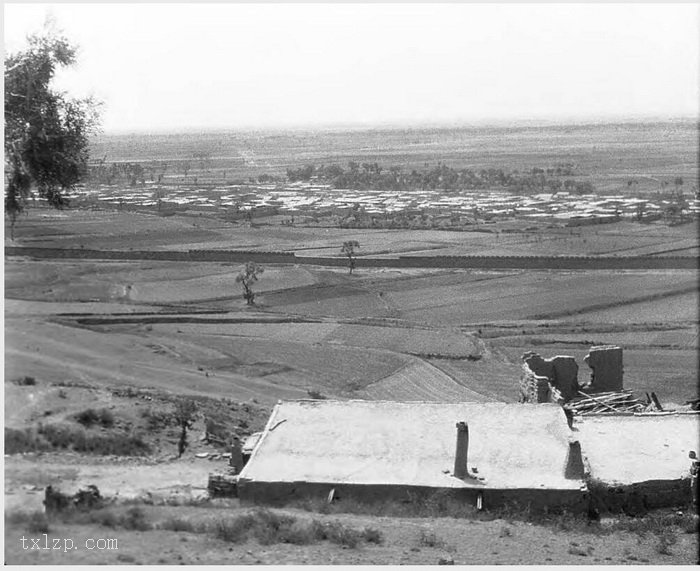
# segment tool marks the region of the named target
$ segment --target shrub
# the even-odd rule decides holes
[[[664,555],[672,555],[670,548],[673,544],[674,546],[677,542],[677,538],[672,529],[667,528],[662,531],[658,533],[656,546],[655,546],[657,553]]]
[[[147,422],[147,427],[149,431],[156,431],[176,425],[175,419],[172,413],[168,412],[154,410],[149,407],[142,412],[142,416]]]
[[[195,533],[199,531],[201,528],[188,519],[176,516],[169,518],[160,524],[160,528],[177,532],[186,532]]]
[[[111,510],[101,510],[96,512],[91,513],[90,518],[91,522],[99,525],[113,529],[119,526],[119,517]]]
[[[292,525],[296,522],[296,518],[286,515],[276,513],[266,509],[255,511],[253,515],[255,522],[252,529],[253,535],[261,545],[268,545],[282,541],[282,538]]]
[[[339,522],[326,522],[319,525],[314,525],[314,534],[320,539],[324,539],[343,546],[351,548],[355,548],[363,538],[362,533]]]
[[[71,449],[77,452],[105,455],[139,456],[147,454],[150,450],[148,446],[140,435],[120,433],[114,434],[89,434],[81,427],[77,427],[64,423],[39,425],[36,429],[29,428],[21,429],[5,428],[5,452],[9,454],[27,452],[47,451],[54,449]]]
[[[47,517],[44,513],[36,511],[32,513],[27,523],[27,530],[32,533],[49,533],[49,522]]]
[[[129,530],[144,531],[151,529],[151,524],[147,521],[145,513],[141,507],[133,506],[127,510],[126,514],[123,514],[119,519],[119,525],[125,529]]]
[[[42,451],[50,448],[47,444],[37,437],[37,434],[33,430],[28,428],[22,429],[15,429],[5,427],[5,454],[11,454],[29,452]]]
[[[282,542],[297,545],[307,545],[312,543],[317,540],[315,529],[311,524],[295,521],[280,532],[280,538]]]
[[[45,513],[38,511],[34,511],[32,512],[15,512],[6,514],[5,519],[6,523],[15,526],[24,526],[27,532],[34,533],[48,533],[50,529],[49,526],[49,521]]]
[[[224,520],[219,520],[216,525],[216,536],[225,541],[233,543],[241,543],[246,541],[248,533],[254,523],[254,518],[247,514],[230,519]]]
[[[381,532],[375,529],[366,528],[362,531],[346,526],[339,522],[321,522],[315,519],[308,522],[299,521],[296,517],[284,514],[280,514],[266,509],[260,509],[250,513],[241,515],[228,519],[221,519],[215,523],[215,533],[218,538],[233,543],[241,543],[253,538],[262,545],[269,545],[277,543],[288,543],[298,545],[306,545],[316,541],[325,540],[350,548],[355,548],[363,541],[381,543],[383,539]]]
[[[384,540],[382,532],[375,528],[371,528],[367,527],[363,529],[362,536],[367,543],[382,544]]]
[[[217,416],[207,415],[205,418],[205,432],[207,440],[212,442],[216,445],[225,445],[230,440],[231,434],[231,429],[227,425],[223,419]]]
[[[78,413],[75,418],[76,418],[77,422],[88,428],[96,424],[98,424],[106,428],[109,428],[113,426],[115,420],[112,412],[104,408],[97,410],[90,408]]]
[[[499,536],[500,538],[511,537],[512,535],[512,531],[510,527],[506,525],[503,525],[500,531]]]
[[[634,533],[640,536],[644,536],[650,533],[657,535],[667,532],[671,528],[678,528],[687,533],[693,533],[697,528],[698,522],[697,517],[690,513],[674,512],[670,513],[656,512],[652,512],[643,517],[635,518],[620,518],[612,527],[617,530],[628,531]]]
[[[444,541],[437,537],[437,536],[433,531],[422,529],[419,538],[419,544],[422,546],[436,548],[444,548],[446,544]]]
[[[88,434],[84,429],[66,424],[48,424],[39,426],[38,433],[49,443],[49,448],[72,449],[77,452],[81,452],[100,455],[139,456],[147,454],[150,450],[148,446],[140,435],[120,433],[112,434]]]
[[[29,376],[19,377],[11,380],[11,382],[19,386],[31,386],[36,385],[36,378]]]

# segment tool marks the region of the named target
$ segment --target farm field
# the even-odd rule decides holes
[[[305,226],[295,227],[283,226],[279,222],[233,223],[194,214],[181,214],[165,217],[147,213],[100,210],[72,210],[59,212],[38,208],[32,210],[18,222],[15,245],[51,248],[81,248],[115,250],[185,250],[195,249],[293,252],[298,255],[317,256],[339,256],[342,242],[353,239],[361,243],[357,256],[435,255],[544,256],[567,255],[609,256],[656,255],[692,256],[700,243],[695,223],[672,226],[660,223],[646,224],[623,222],[571,228],[552,225],[536,225],[519,222],[502,222],[478,226],[467,231],[425,230],[366,230]]]
[[[415,398],[420,389],[409,390],[420,370],[427,378],[440,379],[424,398],[452,400],[460,387],[478,399],[515,401],[522,352],[535,349],[547,357],[564,352],[577,356],[582,380],[588,375],[582,358],[591,344],[616,343],[624,347],[628,388],[654,392],[680,405],[696,394],[698,289],[696,272],[690,270],[656,271],[397,270],[359,269],[350,277],[342,268],[299,267],[269,264],[256,285],[256,311],[247,308],[234,282],[241,265],[195,262],[34,261],[27,259],[6,260],[6,377],[25,374],[95,382],[102,386],[121,383],[260,400],[269,404],[279,398],[302,398],[310,391],[343,398]],[[38,308],[27,316],[27,301]]]
[[[6,456],[6,506],[41,508],[42,487],[52,483],[70,491],[91,483],[148,506],[148,515],[154,522],[174,514],[212,519],[220,507],[194,507],[204,494],[208,472],[226,469],[225,446],[233,434],[241,440],[264,427],[271,409],[279,399],[323,398],[422,401],[518,401],[522,353],[575,356],[579,381],[586,382],[591,372],[583,360],[592,344],[617,344],[624,349],[624,384],[640,398],[653,390],[665,407],[680,406],[698,396],[698,275],[696,270],[594,270],[395,268],[363,266],[363,258],[410,256],[696,256],[700,243],[696,223],[640,222],[627,217],[613,223],[569,227],[563,221],[494,218],[457,229],[358,229],[277,214],[249,219],[220,217],[194,207],[160,214],[156,207],[116,210],[102,206],[57,211],[34,205],[17,223],[16,240],[5,245],[23,247],[139,251],[233,250],[338,257],[339,266],[261,262],[265,271],[253,285],[256,306],[247,306],[236,278],[244,267],[239,262],[67,259],[5,256],[5,399],[6,449],[30,453]],[[661,177],[685,176],[688,191],[697,177],[695,125],[661,124],[640,128],[612,125],[541,129],[378,131],[339,135],[335,132],[235,135],[114,137],[96,142],[97,151],[115,161],[188,161],[194,152],[210,152],[207,176],[227,178],[277,174],[313,162],[379,161],[414,169],[439,160],[470,168],[544,166],[574,161],[601,192],[624,193],[632,176],[641,192],[656,193]],[[597,537],[584,556],[556,539],[561,533],[537,526],[476,521],[386,518],[346,514],[335,516],[352,525],[381,525],[387,545],[363,547],[363,553],[332,547],[225,545],[212,536],[158,529],[143,533],[142,538],[171,542],[169,552],[151,556],[132,532],[119,531],[135,553],[109,563],[297,563],[308,557],[308,563],[436,563],[448,546],[455,563],[523,563],[527,546],[549,542],[547,554],[556,563],[650,561],[688,563],[694,538],[682,536],[672,555],[663,557],[631,534]],[[126,457],[68,450],[60,437],[73,431],[130,449]],[[184,455],[177,457],[179,428],[173,416],[184,398],[198,407]],[[350,276],[340,246],[351,239],[359,242],[357,267]],[[446,542],[417,547],[424,524],[439,532]],[[37,563],[18,550],[6,550],[7,562]],[[488,553],[474,554],[485,540],[496,546]],[[59,531],[81,534],[86,528],[67,525]],[[50,453],[40,447],[48,442],[47,430],[54,430]],[[184,546],[194,546],[200,558],[190,560]],[[469,535],[471,548],[459,542]]]

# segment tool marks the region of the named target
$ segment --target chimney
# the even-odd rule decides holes
[[[457,438],[455,458],[454,475],[456,477],[462,479],[468,476],[468,469],[467,465],[468,459],[469,433],[467,422],[456,422],[457,432]]]

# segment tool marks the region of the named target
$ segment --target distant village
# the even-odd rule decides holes
[[[569,226],[596,224],[626,220],[645,222],[660,220],[673,224],[688,222],[699,216],[700,200],[696,191],[689,199],[682,193],[682,182],[650,196],[596,193],[591,184],[554,176],[547,178],[550,170],[535,169],[517,177],[494,170],[477,173],[447,169],[446,173],[454,176],[441,189],[442,174],[433,181],[428,178],[431,173],[411,173],[417,180],[387,178],[370,170],[364,179],[348,179],[349,171],[330,182],[323,170],[300,177],[297,171],[290,170],[287,177],[260,176],[256,179],[229,183],[207,172],[194,174],[183,171],[184,176],[149,173],[135,163],[113,163],[111,174],[95,173],[87,184],[74,190],[70,198],[76,206],[108,207],[126,210],[157,210],[162,216],[187,211],[204,211],[232,220],[282,216],[281,224],[324,222],[348,228],[437,228],[449,229],[507,219],[549,220]],[[339,188],[337,184],[350,181],[355,188]]]

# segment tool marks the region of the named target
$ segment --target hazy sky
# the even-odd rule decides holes
[[[423,4],[287,3],[271,4],[4,4],[5,50],[21,49],[27,33],[40,30],[47,14],[52,13],[59,28],[80,47],[78,66],[58,77],[60,87],[79,95],[93,94],[104,101],[103,124],[105,131],[280,126],[533,119],[544,120],[698,116],[700,8],[695,4]]]

